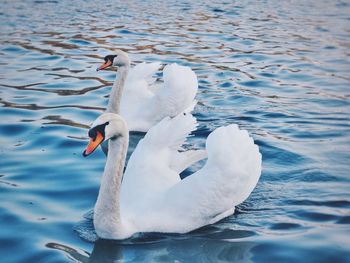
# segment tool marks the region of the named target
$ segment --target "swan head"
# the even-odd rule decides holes
[[[127,53],[121,50],[116,50],[114,54],[105,56],[104,59],[105,62],[100,66],[97,69],[97,71],[106,69],[107,68],[111,66],[121,67],[130,65],[130,61]]]
[[[127,136],[128,132],[127,125],[124,119],[120,115],[112,113],[104,113],[98,117],[93,123],[90,128],[88,134],[90,138],[89,143],[83,153],[84,158],[89,155],[104,141],[110,140],[114,140],[118,138]]]

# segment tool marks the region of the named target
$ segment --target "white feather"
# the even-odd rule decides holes
[[[121,100],[120,113],[126,120],[131,131],[141,131],[146,132],[151,127],[167,116],[174,117],[182,112],[192,110],[196,104],[194,99],[198,89],[198,84],[196,75],[189,67],[172,64],[165,66],[163,71],[164,85],[160,87],[159,83],[155,83],[155,79],[152,77],[160,67],[160,63],[141,63],[134,67],[130,72],[127,78]]]
[[[209,135],[206,144],[206,152],[209,158],[203,168],[181,181],[178,170],[184,169],[183,165],[177,169],[173,159],[188,135],[196,127],[196,120],[190,115],[180,115],[172,119],[168,117],[152,128],[142,141],[138,145],[130,159],[123,181],[121,196],[121,210],[134,232],[175,232],[184,233],[208,224],[212,224],[234,212],[234,207],[245,200],[253,190],[257,183],[261,173],[261,155],[257,146],[245,130],[240,130],[237,125],[231,125],[217,129]],[[206,155],[202,152],[202,158]]]

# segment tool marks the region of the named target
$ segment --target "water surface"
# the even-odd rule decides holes
[[[1,29],[0,34],[0,143],[0,252],[4,262],[134,262],[349,262],[350,250],[350,176],[350,121],[349,93],[350,77],[350,6],[348,1],[237,1],[110,1],[36,1],[2,1],[0,12]],[[100,150],[87,160],[80,155],[87,144],[87,126],[104,110],[115,75],[113,71],[95,72],[102,57],[113,52],[117,47],[128,52],[134,64],[144,61],[160,61],[165,64],[175,62],[192,67],[199,79],[198,104],[194,112],[200,124],[199,129],[189,141],[190,147],[203,147],[207,136],[215,127],[235,123],[249,131],[259,146],[263,156],[263,173],[256,188],[248,200],[238,206],[235,214],[212,226],[205,227],[185,235],[171,235],[157,234],[143,235],[121,242],[95,241],[90,221],[83,216],[92,209],[97,195],[105,158]],[[132,137],[133,146],[142,136],[137,134]],[[196,166],[184,175],[190,174]]]

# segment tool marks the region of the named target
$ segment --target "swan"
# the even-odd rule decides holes
[[[139,143],[130,157],[127,167],[123,175],[129,135],[126,121],[119,115],[112,113],[103,113],[93,123],[88,133],[90,141],[82,155],[88,156],[104,141],[108,141],[109,150],[96,203],[94,209],[93,221],[96,232],[99,237],[105,239],[124,239],[130,237],[136,233],[145,232],[185,233],[203,226],[214,223],[234,213],[235,207],[246,199],[256,186],[261,173],[261,155],[258,147],[245,130],[240,130],[236,124],[218,128],[209,135],[206,141],[206,150],[208,158],[204,166],[196,172],[181,181],[179,173],[191,164],[189,152],[183,152],[181,147],[189,135],[197,126],[196,119],[190,114],[180,114],[174,118],[166,117],[148,131],[143,139]]]
[[[116,50],[113,55],[108,55],[104,57],[104,63],[96,69],[99,71],[114,66],[118,69],[118,75],[115,80],[112,88],[106,112],[110,112],[120,114],[126,121],[130,131],[146,132],[153,126],[167,116],[173,117],[184,111],[192,111],[196,103],[195,98],[198,88],[198,83],[196,75],[189,66],[181,66],[175,63],[165,66],[163,70],[164,85],[161,87],[155,84],[155,78],[152,77],[162,65],[158,62],[152,63],[141,63],[130,69],[130,60],[127,53],[121,50]]]

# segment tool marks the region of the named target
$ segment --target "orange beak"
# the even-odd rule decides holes
[[[104,139],[103,135],[99,132],[97,130],[97,135],[95,139],[90,139],[89,143],[86,149],[84,150],[83,155],[85,157],[89,155],[101,144]]]
[[[102,70],[112,65],[112,61],[108,60],[107,61],[96,69],[96,71]]]

